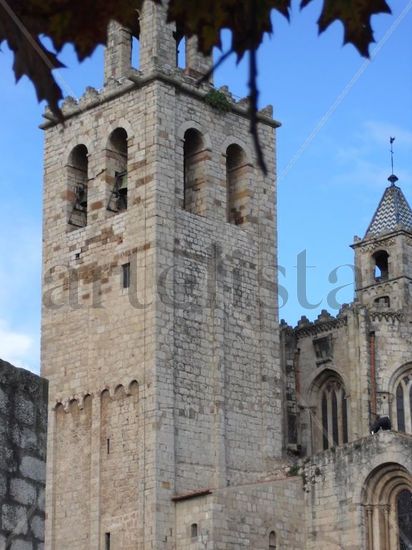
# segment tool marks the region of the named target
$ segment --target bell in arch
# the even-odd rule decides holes
[[[126,171],[122,172],[116,172],[116,186],[117,206],[119,210],[123,210],[127,208],[127,172]]]
[[[87,192],[84,186],[82,185],[78,185],[76,189],[76,197],[78,206],[83,209],[87,208]]]

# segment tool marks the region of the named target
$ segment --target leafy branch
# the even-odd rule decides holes
[[[17,81],[25,74],[33,83],[39,100],[46,100],[52,112],[62,120],[62,114],[58,104],[63,94],[53,75],[53,70],[64,66],[57,57],[65,44],[72,43],[80,61],[91,55],[97,46],[106,43],[108,23],[113,20],[130,29],[135,36],[139,36],[139,14],[144,0],[12,0],[0,0],[0,44],[5,40],[15,56],[13,68]],[[220,36],[222,29],[230,29],[232,38],[230,50],[222,55],[217,65],[223,62],[231,53],[235,53],[239,62],[246,53],[249,57],[249,68],[250,124],[260,166],[266,170],[257,132],[258,83],[257,51],[265,33],[272,33],[271,13],[273,9],[289,19],[292,0],[199,0],[192,2],[185,0],[170,0],[167,5],[167,17],[169,22],[174,22],[183,36],[197,36],[199,50],[206,55],[211,54],[213,48],[222,46]],[[318,24],[320,34],[336,21],[340,21],[344,29],[344,43],[352,43],[362,55],[368,57],[370,44],[374,41],[370,18],[375,14],[391,12],[386,0],[324,0]],[[50,37],[55,52],[49,51],[39,39],[44,36]],[[314,0],[300,0],[301,9]],[[146,0],[161,4],[163,0]]]

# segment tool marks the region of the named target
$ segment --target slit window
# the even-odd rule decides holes
[[[275,531],[271,531],[269,535],[269,550],[276,550],[276,535]]]
[[[131,279],[130,272],[130,263],[126,263],[121,266],[122,270],[121,269],[122,283],[122,288],[129,288],[130,286]]]
[[[191,526],[191,538],[193,539],[198,537],[198,525],[197,523],[193,523]]]
[[[111,536],[110,532],[106,532],[105,535],[105,550],[111,550]]]

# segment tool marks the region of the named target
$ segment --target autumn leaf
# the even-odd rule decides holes
[[[344,43],[351,43],[357,48],[361,55],[369,57],[369,46],[374,40],[371,24],[371,16],[381,13],[391,13],[390,8],[385,0],[324,0],[322,11],[318,21],[319,32],[326,30],[333,22],[338,21],[342,23],[344,30]],[[302,9],[313,0],[302,0],[301,5]]]
[[[43,46],[35,35],[31,34],[9,7],[0,0],[0,43],[5,40],[14,55],[14,61],[13,68],[17,82],[24,74],[34,83],[38,100],[46,100],[57,116],[61,118],[58,102],[62,97],[62,93],[52,74],[52,69],[64,67],[53,53],[49,51]]]
[[[200,0],[190,3],[185,0],[170,0],[168,8],[168,20],[175,22],[177,27],[183,35],[188,36],[197,35],[199,43],[199,49],[206,54],[210,54],[214,47],[221,47],[220,33],[223,28],[229,29],[232,33],[232,48],[237,54],[239,58],[248,50],[257,48],[262,41],[264,33],[272,32],[271,14],[273,8],[289,19],[290,0],[246,0],[241,2],[234,0]]]

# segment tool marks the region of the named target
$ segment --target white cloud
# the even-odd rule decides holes
[[[5,321],[0,319],[0,358],[12,364],[17,367],[21,367],[32,371],[36,370],[36,365],[37,353],[35,349],[35,339],[31,335],[13,330],[9,327]]]
[[[402,148],[406,147],[408,148],[412,147],[412,132],[409,130],[396,125],[381,121],[375,121],[371,120],[364,123],[363,133],[365,139],[380,145],[386,145],[389,149],[389,137],[396,137],[396,147]]]
[[[394,145],[395,157],[395,172],[399,179],[399,183],[403,188],[408,189],[412,182],[412,174],[409,165],[405,165],[404,159],[409,157],[409,152],[412,148],[412,132],[405,128],[381,121],[375,120],[364,121],[360,127],[354,130],[347,143],[332,143],[328,149],[332,157],[336,158],[336,165],[333,176],[328,183],[340,185],[353,185],[363,193],[366,188],[383,188],[388,184],[387,179],[390,173],[390,150],[389,137],[397,137]]]

